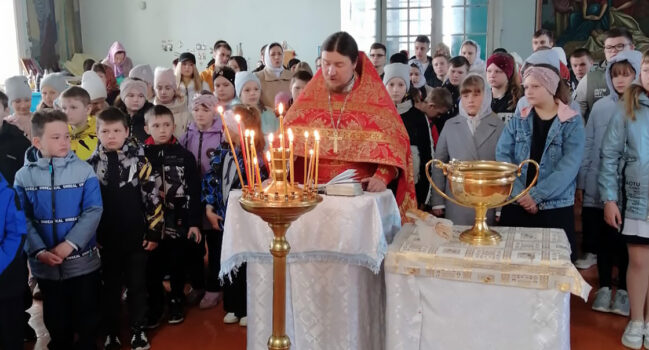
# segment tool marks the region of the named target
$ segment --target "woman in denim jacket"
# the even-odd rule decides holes
[[[559,59],[555,52],[548,50],[542,50],[533,54],[527,61],[535,61],[534,65],[527,65],[524,72],[525,95],[529,103],[512,117],[501,134],[496,150],[496,160],[517,164],[529,158],[538,162],[540,166],[538,181],[528,194],[524,196],[515,203],[503,208],[500,224],[506,226],[558,228],[565,230],[572,249],[571,259],[575,259],[574,218],[573,208],[577,176],[583,155],[585,142],[584,125],[579,113],[568,106],[570,95],[568,85],[559,77]],[[531,183],[535,174],[534,169],[526,165],[522,170],[522,174],[514,183],[513,195],[519,193]]]
[[[649,348],[649,311],[646,307],[649,281],[649,214],[648,210],[649,192],[649,96],[649,53],[645,52],[642,61],[640,79],[627,89],[623,97],[624,106],[615,113],[610,122],[602,144],[600,170],[598,181],[601,201],[604,202],[604,218],[609,225],[621,231],[623,238],[627,244],[629,256],[629,263],[627,273],[627,286],[630,305],[630,319],[621,341],[625,346],[639,350],[644,343],[645,348]],[[624,220],[622,220],[621,212],[618,206],[624,211]]]

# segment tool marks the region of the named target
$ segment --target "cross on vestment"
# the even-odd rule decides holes
[[[334,143],[333,149],[333,151],[336,155],[338,152],[338,140],[342,140],[343,139],[341,135],[340,137],[338,134],[338,130],[334,130],[333,134],[334,135],[329,137],[328,136],[329,140],[333,140],[333,145]]]

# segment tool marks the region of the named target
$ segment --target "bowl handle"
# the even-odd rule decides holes
[[[451,202],[455,204],[460,206],[472,208],[472,207],[465,204],[461,203],[447,195],[437,187],[435,183],[431,177],[429,171],[430,166],[431,166],[433,162],[435,166],[443,170],[444,176],[448,175],[447,170],[448,164],[443,163],[440,159],[433,159],[428,161],[425,167],[425,173],[429,181],[432,186],[442,197]]]
[[[517,176],[521,177],[523,165],[527,163],[532,164],[536,167],[536,173],[532,181],[528,187],[517,195],[509,200],[503,203],[498,204],[489,208],[503,207],[516,201],[528,193],[531,189],[536,183],[539,175],[539,164],[535,161],[531,159],[523,160],[519,165],[517,172]]]

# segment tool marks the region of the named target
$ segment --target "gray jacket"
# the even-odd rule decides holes
[[[623,51],[611,59],[606,69],[606,82],[611,93],[607,96],[599,100],[594,104],[585,128],[586,139],[584,155],[577,179],[577,189],[584,190],[584,197],[583,206],[588,207],[603,208],[603,204],[600,198],[598,186],[598,181],[600,161],[600,155],[602,147],[602,142],[610,121],[612,117],[618,110],[623,108],[619,103],[620,97],[615,91],[612,81],[610,71],[610,67],[617,62],[627,61],[634,67],[635,73],[635,78],[638,79],[640,73],[642,58],[642,53],[635,51]]]
[[[460,160],[495,160],[495,154],[496,146],[504,126],[497,114],[492,112],[482,120],[472,136],[466,118],[460,115],[447,121],[438,141],[435,152],[435,158],[445,162],[453,159]],[[474,209],[458,206],[445,200],[442,196],[435,192],[433,196],[433,207],[445,205],[446,217],[458,225],[473,225],[475,217]],[[440,169],[434,168],[432,174],[435,184],[448,195],[452,198],[447,180]],[[487,216],[488,223],[492,224],[494,220],[494,209],[488,211]]]

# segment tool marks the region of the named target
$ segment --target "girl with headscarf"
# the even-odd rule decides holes
[[[126,55],[126,51],[123,45],[116,40],[111,46],[109,50],[107,55],[102,62],[102,63],[107,65],[113,69],[115,78],[117,79],[118,84],[120,84],[121,80],[129,76],[130,71],[133,67],[133,64],[130,58]]]
[[[283,62],[284,54],[282,46],[278,43],[273,43],[267,45],[264,54],[264,69],[255,73],[260,81],[262,94],[261,100],[264,106],[275,109],[274,103],[275,97],[278,93],[283,92],[290,93],[290,81],[292,77],[292,73],[289,71],[284,69]]]
[[[469,62],[471,66],[470,67],[469,72],[476,73],[485,76],[486,67],[485,63],[481,58],[481,50],[480,46],[476,41],[472,40],[465,40],[462,44],[460,48],[460,55],[465,57]]]

